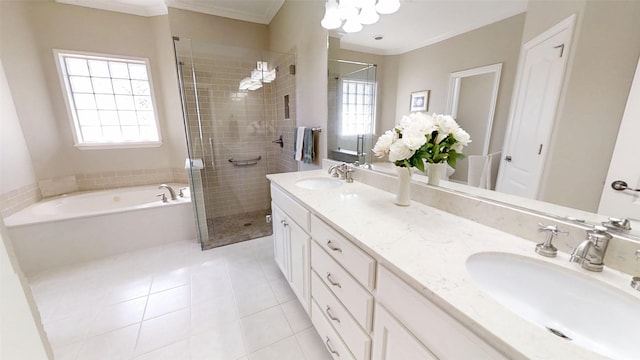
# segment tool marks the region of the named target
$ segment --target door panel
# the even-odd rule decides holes
[[[503,192],[530,198],[537,198],[541,178],[563,82],[573,28],[573,16],[560,24],[525,44],[521,56],[521,61],[512,111],[510,127],[505,144],[505,157],[502,161],[496,189]]]
[[[605,215],[636,220],[640,222],[640,192],[630,191],[616,191],[611,186],[612,181],[623,180],[632,188],[640,188],[640,162],[637,157],[640,152],[640,144],[637,140],[637,136],[640,132],[640,60],[634,78],[623,117],[608,174],[604,186],[598,213]]]

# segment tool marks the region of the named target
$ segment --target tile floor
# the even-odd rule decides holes
[[[205,251],[196,242],[179,242],[109,258],[37,276],[31,279],[32,290],[57,360],[109,359],[161,360],[203,359],[212,360],[310,360],[331,359],[306,314],[273,260],[271,236]]]

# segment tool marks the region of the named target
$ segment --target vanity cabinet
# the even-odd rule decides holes
[[[309,220],[309,212],[303,207],[279,189],[273,186],[271,188],[272,198],[272,212],[274,257],[275,261],[284,275],[296,296],[306,311],[310,312],[310,249]]]
[[[371,355],[371,333],[373,322],[374,297],[371,293],[375,284],[375,260],[352,243],[346,238],[316,216],[311,215],[311,224],[312,246],[311,244],[312,289],[311,293],[314,306],[312,313],[312,320],[314,324],[318,323],[321,327],[316,327],[323,338],[328,349],[334,358],[338,357],[326,342],[335,344],[338,340],[332,340],[331,335],[336,333],[339,337],[341,346],[349,350],[349,357],[359,360],[369,360]],[[340,354],[339,359],[345,358]]]
[[[480,359],[507,360],[504,356],[419,293],[398,277],[384,267],[379,265],[378,272],[376,314],[374,327],[373,360],[390,359]]]

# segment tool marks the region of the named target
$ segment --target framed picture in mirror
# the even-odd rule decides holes
[[[428,109],[430,90],[425,90],[421,91],[411,92],[410,103],[410,112],[414,112],[425,111],[425,113]]]

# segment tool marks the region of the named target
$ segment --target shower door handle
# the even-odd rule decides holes
[[[208,139],[210,151],[211,157],[211,163],[212,169],[215,169],[215,163],[213,147],[213,140],[210,136]]]

